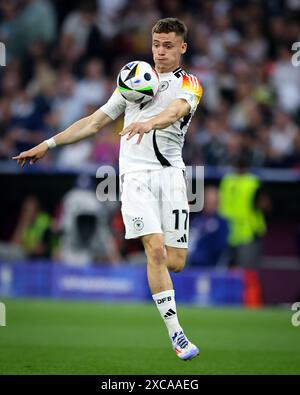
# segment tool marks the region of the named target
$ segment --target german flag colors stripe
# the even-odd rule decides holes
[[[183,89],[194,94],[198,96],[199,100],[202,97],[203,91],[202,87],[196,77],[190,74],[191,75],[183,75],[183,79],[182,86]]]

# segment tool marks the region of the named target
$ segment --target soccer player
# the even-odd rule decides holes
[[[108,102],[90,116],[80,119],[62,132],[13,158],[23,167],[28,161],[32,164],[43,157],[50,148],[79,141],[95,134],[106,125],[125,113],[124,128],[121,133],[119,166],[122,206],[121,210],[126,230],[125,238],[141,238],[147,258],[147,271],[149,286],[160,314],[166,325],[173,348],[180,359],[187,360],[199,354],[198,348],[188,340],[178,320],[173,286],[169,271],[179,272],[184,268],[187,254],[189,225],[189,210],[184,172],[185,167],[182,157],[182,147],[187,129],[202,95],[202,88],[197,78],[183,70],[180,66],[181,55],[187,51],[186,37],[187,29],[183,22],[175,18],[167,18],[158,21],[152,29],[152,50],[155,67],[160,79],[160,89],[153,101],[143,106],[126,101],[116,89]],[[131,191],[135,197],[134,202],[129,197]]]

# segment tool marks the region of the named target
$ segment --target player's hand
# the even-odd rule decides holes
[[[142,139],[144,134],[150,132],[151,129],[152,131],[152,126],[147,122],[136,122],[138,123],[133,123],[128,126],[122,130],[119,134],[122,136],[128,134],[127,139],[128,140],[130,140],[134,135],[139,134],[138,141],[137,139],[137,144],[139,144],[140,143]]]
[[[42,143],[36,146],[29,150],[25,151],[14,157],[11,159],[17,160],[17,163],[23,168],[26,164],[28,160],[30,164],[34,163],[38,160],[44,157],[49,148],[46,142],[42,142]]]

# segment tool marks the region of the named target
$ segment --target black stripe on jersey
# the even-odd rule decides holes
[[[179,66],[180,67],[178,67],[174,70],[173,71],[174,74],[183,69]]]
[[[180,67],[179,67],[173,71],[173,74],[178,78],[179,78],[183,75],[187,75],[189,74]]]
[[[166,167],[170,167],[171,165],[169,161],[162,155],[158,148],[156,138],[156,130],[154,130],[153,135],[153,145],[155,153],[155,154],[157,158],[161,164],[162,166]]]
[[[180,129],[182,130],[184,126],[186,126],[188,123],[192,115],[193,114],[189,113],[183,117],[183,119],[180,124]]]

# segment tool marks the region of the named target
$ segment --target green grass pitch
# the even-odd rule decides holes
[[[251,310],[236,308],[207,308],[178,306],[178,313],[182,324],[191,340],[200,347],[201,353],[199,357],[187,362],[181,361],[172,351],[165,327],[154,304],[124,304],[39,300],[24,300],[8,299],[3,301],[6,305],[7,327],[0,327],[0,374],[7,374],[130,374],[161,374],[195,375],[209,374],[300,374],[300,327],[293,327],[291,323],[292,310],[287,309],[269,309]]]

